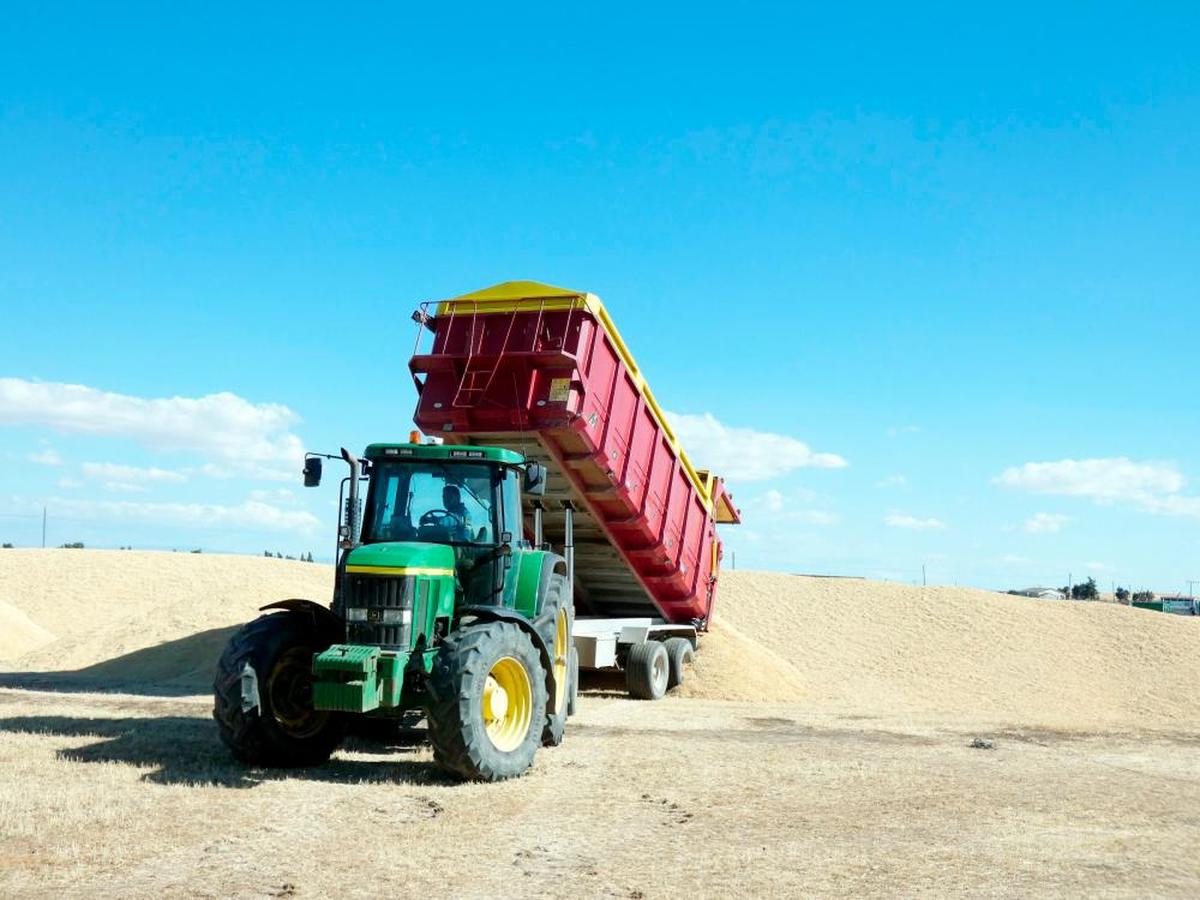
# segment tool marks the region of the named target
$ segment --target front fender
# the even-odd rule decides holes
[[[330,632],[336,637],[342,635],[343,625],[342,620],[335,616],[328,607],[311,600],[300,598],[289,598],[260,607],[260,611],[267,611],[279,609],[309,617],[313,628],[321,633]]]

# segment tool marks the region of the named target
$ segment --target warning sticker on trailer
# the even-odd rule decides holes
[[[553,378],[550,383],[549,401],[554,402],[565,402],[568,400],[571,383],[571,378]]]

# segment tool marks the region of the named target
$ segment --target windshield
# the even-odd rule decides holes
[[[391,541],[418,541],[457,545],[496,544],[496,503],[500,471],[497,467],[484,464],[427,460],[375,463],[366,505],[362,538],[363,543]]]

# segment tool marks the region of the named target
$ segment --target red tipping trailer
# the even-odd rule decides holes
[[[549,476],[546,497],[524,500],[528,505],[542,503],[545,538],[561,544],[565,502],[574,508],[575,603],[582,614],[597,617],[661,617],[669,623],[705,626],[713,607],[722,549],[715,525],[741,521],[721,478],[692,466],[602,303],[594,295],[531,282],[508,282],[481,291],[423,306],[415,315],[421,329],[410,367],[419,395],[414,421],[423,431],[452,443],[508,446],[547,466]]]

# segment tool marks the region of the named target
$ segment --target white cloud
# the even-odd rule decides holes
[[[786,524],[829,525],[836,524],[840,520],[835,514],[805,506],[816,499],[816,495],[811,491],[801,488],[784,493],[773,488],[751,498],[743,507],[743,514],[754,521],[774,526]]]
[[[1123,457],[1102,459],[1064,460],[1055,462],[1027,463],[1022,466],[1007,468],[996,480],[1001,485],[1037,493],[1086,497],[1100,501],[1137,500],[1149,495],[1178,492],[1186,483],[1172,462],[1135,462]]]
[[[669,422],[689,456],[699,467],[709,469],[727,479],[744,481],[767,480],[799,468],[843,468],[849,464],[838,454],[814,452],[806,443],[786,435],[740,427],[727,426],[708,413],[699,415],[667,413]]]
[[[943,530],[946,526],[941,520],[934,518],[920,518],[909,515],[892,513],[885,516],[883,522],[891,527],[920,531]]]
[[[1165,496],[1144,498],[1139,501],[1146,510],[1155,513],[1193,517],[1200,518],[1200,496],[1183,496],[1175,494]]]
[[[35,453],[28,454],[26,458],[30,461],[41,465],[52,466],[58,466],[62,464],[62,458],[53,448],[48,447],[43,450]]]
[[[286,510],[255,500],[248,500],[236,505],[164,502],[92,501],[55,498],[48,503],[52,513],[67,518],[86,520],[122,521],[187,527],[233,529],[240,528],[271,531],[292,531],[309,534],[320,524],[316,516],[304,510]]]
[[[1033,534],[1048,534],[1061,532],[1063,526],[1071,521],[1071,517],[1064,515],[1038,512],[1023,524],[1023,529],[1027,532]]]
[[[181,472],[153,467],[145,468],[109,463],[98,463],[88,462],[81,465],[81,470],[86,477],[113,483],[139,484],[150,483],[182,483],[187,481],[187,475]]]
[[[1033,462],[1005,469],[994,481],[1002,486],[1043,494],[1086,498],[1100,504],[1127,503],[1153,513],[1200,518],[1200,497],[1181,494],[1187,482],[1173,462],[1159,461],[1137,462],[1124,457],[1075,460],[1069,459],[1052,462]]]
[[[200,397],[144,398],[110,392],[82,385],[31,381],[15,378],[0,378],[0,425],[29,425],[50,427],[58,431],[130,438],[153,450],[193,452],[226,468],[260,477],[268,471],[274,478],[287,478],[303,457],[303,443],[290,430],[299,417],[285,405],[266,403],[257,405],[227,391]]]
[[[296,498],[294,492],[287,488],[278,488],[269,490],[263,489],[255,489],[250,492],[251,499],[261,501],[274,501],[288,504],[294,503]]]
[[[909,482],[907,476],[900,474],[893,474],[875,482],[876,488],[904,488],[908,486]]]
[[[1102,562],[1094,561],[1085,563],[1087,570],[1099,573],[1103,573],[1112,571],[1111,567],[1107,564]]]
[[[66,489],[74,489],[82,486],[83,482],[67,477],[61,477],[56,483],[58,487]]]
[[[823,526],[836,524],[839,520],[838,515],[820,510],[806,509],[804,510],[795,510],[783,515],[784,520],[790,520],[806,524]]]

